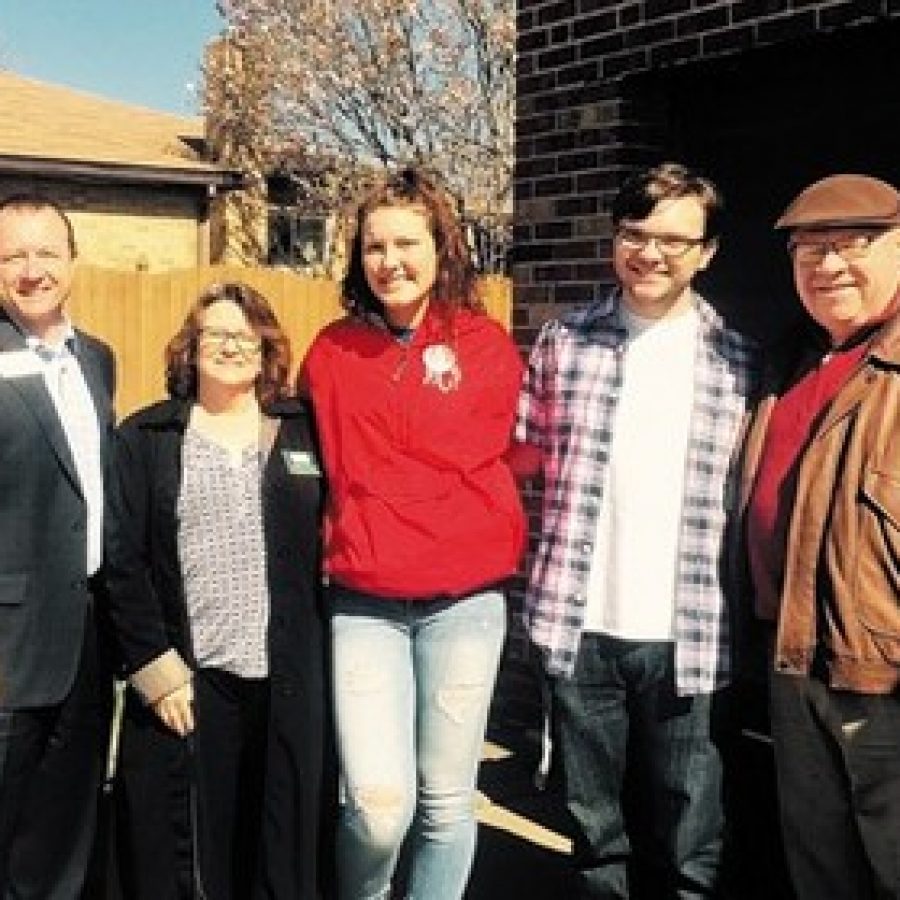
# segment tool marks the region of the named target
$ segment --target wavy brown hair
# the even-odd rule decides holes
[[[366,194],[355,210],[355,225],[349,240],[348,269],[342,285],[342,303],[351,314],[365,319],[374,314],[383,318],[382,304],[372,290],[365,276],[363,264],[362,233],[367,216],[377,209],[389,207],[410,207],[423,211],[437,250],[437,276],[430,298],[431,303],[438,304],[448,320],[457,307],[483,312],[483,305],[477,291],[475,269],[463,226],[454,210],[454,205],[446,190],[441,187],[433,176],[417,168],[412,167],[384,176]]]
[[[291,366],[290,343],[266,298],[257,290],[242,282],[224,282],[210,285],[198,297],[189,311],[182,326],[169,342],[165,350],[166,387],[171,397],[194,400],[197,394],[196,360],[198,340],[202,325],[203,313],[207,308],[220,301],[232,302],[241,309],[253,330],[261,339],[261,372],[257,379],[256,390],[260,403],[264,406],[289,394],[288,379]]]

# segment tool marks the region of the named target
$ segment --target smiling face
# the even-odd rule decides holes
[[[64,325],[63,306],[70,293],[74,274],[74,260],[67,225],[57,211],[48,207],[7,207],[0,211],[0,295],[10,315],[24,330],[44,340],[52,340],[56,331]]]
[[[261,371],[262,341],[239,306],[228,300],[221,300],[213,303],[203,311],[197,338],[196,364],[198,395],[210,389],[223,389],[253,392]]]
[[[812,318],[827,331],[835,345],[842,344],[866,328],[883,322],[900,311],[900,227],[895,227],[870,236],[867,246],[853,250],[850,243],[851,230],[796,230],[791,237],[795,286],[802,303]],[[816,248],[816,253],[809,252],[809,247]]]
[[[381,303],[385,316],[392,325],[403,327],[416,327],[426,312],[430,293],[436,281],[438,264],[437,249],[424,208],[415,206],[387,206],[374,208],[364,219],[361,236],[363,269],[366,280],[373,293]]]
[[[689,302],[691,283],[696,274],[707,267],[715,252],[715,241],[704,243],[707,212],[700,199],[692,195],[661,199],[644,219],[623,219],[617,223],[617,231],[613,246],[613,266],[623,290],[624,301],[632,312],[644,318],[657,319],[685,308]]]

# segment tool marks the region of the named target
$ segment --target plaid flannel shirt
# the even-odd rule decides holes
[[[572,673],[581,638],[598,511],[603,500],[615,412],[622,387],[626,332],[619,313],[620,292],[614,289],[604,300],[544,325],[533,348],[519,403],[516,438],[540,448],[543,454],[542,527],[526,593],[525,624],[551,675],[567,676]],[[731,670],[728,606],[725,595],[726,517],[735,507],[737,452],[748,402],[759,374],[756,343],[725,326],[721,318],[699,295],[693,297],[699,320],[694,380],[695,392],[690,428],[677,559],[674,627],[677,691],[683,695],[706,693],[727,682]]]

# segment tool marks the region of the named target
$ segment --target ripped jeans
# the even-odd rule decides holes
[[[506,625],[504,595],[493,590],[454,599],[401,600],[375,598],[339,587],[332,588],[332,633],[336,732],[345,795],[337,839],[339,896],[343,900],[381,900],[388,897],[397,857],[408,831],[409,876],[406,896],[412,900],[457,900],[463,896],[474,853],[476,827],[474,805],[477,768]]]

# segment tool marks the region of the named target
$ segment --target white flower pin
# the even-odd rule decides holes
[[[442,392],[446,393],[457,388],[461,380],[461,373],[456,356],[452,348],[445,344],[428,345],[423,351],[422,356],[425,369],[424,384],[433,384]]]

